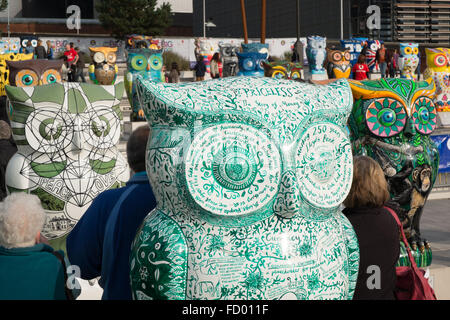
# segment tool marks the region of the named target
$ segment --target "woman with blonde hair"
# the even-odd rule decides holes
[[[394,292],[396,281],[396,264],[400,254],[399,231],[396,222],[390,213],[384,206],[390,199],[387,183],[383,171],[378,163],[370,157],[364,156],[356,156],[354,162],[353,183],[349,194],[344,202],[345,208],[343,212],[352,224],[358,238],[360,250],[360,261],[358,277],[353,300],[395,300]]]

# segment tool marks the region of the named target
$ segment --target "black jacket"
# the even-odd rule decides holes
[[[383,208],[363,208],[353,209],[345,208],[343,212],[352,224],[358,239],[360,250],[360,263],[357,283],[353,299],[356,300],[395,300],[394,294],[396,279],[396,265],[400,252],[400,244],[399,231],[396,222],[389,212]],[[371,270],[369,267],[374,265],[379,267],[380,281],[380,288],[369,289],[367,283],[369,278],[369,284],[374,284],[374,276],[376,272]]]

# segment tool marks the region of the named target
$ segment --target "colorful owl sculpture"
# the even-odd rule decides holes
[[[368,40],[367,43],[368,45],[366,53],[366,62],[369,68],[370,72],[380,72],[380,68],[377,61],[376,60],[376,55],[377,51],[381,48],[382,41],[378,40]]]
[[[21,36],[20,39],[20,43],[22,51],[23,53],[23,51],[27,45],[27,42],[30,41],[33,48],[37,47],[38,37],[34,35],[28,35],[24,36]]]
[[[437,111],[443,112],[444,111],[450,111],[450,49],[446,48],[426,48],[425,50],[427,58],[427,68],[424,73],[424,79],[432,78],[436,85],[436,96],[434,100]]]
[[[286,61],[280,61],[273,63],[266,62],[262,62],[265,72],[265,76],[274,78],[279,79],[291,79],[293,80],[302,78],[302,63],[297,63]]]
[[[415,72],[419,64],[419,47],[418,43],[400,43],[400,55],[398,59],[398,63],[399,69],[401,73],[401,78],[416,80],[417,76]]]
[[[138,94],[151,130],[146,158],[148,176],[157,201],[157,208],[148,214],[135,237],[130,258],[130,278],[133,299],[205,299],[209,300],[249,299],[352,299],[358,273],[359,255],[358,241],[351,225],[338,208],[351,188],[353,169],[351,146],[345,125],[352,106],[352,95],[347,80],[338,80],[329,85],[320,86],[296,81],[263,77],[228,77],[204,82],[173,84],[156,83],[138,78]]]
[[[56,249],[63,248],[64,239],[91,204],[94,198],[104,191],[122,186],[129,179],[129,170],[126,161],[116,147],[120,137],[122,116],[119,105],[124,91],[123,82],[112,86],[104,86],[82,83],[57,83],[28,87],[6,86],[6,91],[12,108],[11,123],[13,130],[13,137],[19,150],[9,161],[6,171],[6,185],[9,192],[25,192],[37,195],[40,199],[47,216],[42,233]]]
[[[13,61],[6,61],[9,69],[9,83],[11,86],[24,87],[34,87],[40,85],[51,84],[61,82],[61,72],[63,61],[62,59],[58,60],[52,60],[39,59],[35,60]]]
[[[154,40],[151,36],[132,34],[127,37],[127,41],[126,42],[125,47],[127,50],[131,49],[142,48],[159,49],[158,45],[158,41]]]
[[[264,77],[264,68],[262,62],[267,60],[269,51],[269,45],[255,42],[253,43],[241,43],[242,51],[237,53],[239,64],[239,70],[236,76],[257,76]]]
[[[351,71],[351,65],[350,63],[351,55],[349,50],[345,50],[327,49],[327,58],[328,64],[327,69],[329,78],[349,78]]]
[[[0,55],[12,53],[19,53],[20,47],[20,38],[0,38]]]
[[[6,61],[15,61],[28,60],[33,59],[33,54],[11,53],[7,54],[4,54],[0,55],[0,96],[6,96],[5,87],[5,85],[9,84],[9,69],[7,65]]]
[[[117,47],[112,48],[110,47],[90,47],[89,50],[90,50],[93,63],[89,65],[88,70],[90,79],[96,84],[107,85],[113,85],[117,77],[118,72],[118,68],[116,64],[117,55],[116,57]]]
[[[206,65],[206,71],[209,75],[210,71],[210,62],[214,53],[214,48],[212,44],[208,39],[203,39],[199,38],[195,40],[197,45],[198,45],[199,49],[199,54],[203,56],[205,67]]]
[[[327,56],[326,47],[326,37],[314,36],[309,36],[307,39],[307,45],[306,52],[308,59],[309,67],[311,74],[325,74],[326,70],[324,69],[323,65]]]
[[[237,52],[239,52],[239,47],[230,43],[219,43],[219,48],[223,63],[223,77],[234,76],[237,74],[238,68],[238,61]]]
[[[431,248],[420,232],[420,221],[425,203],[430,193],[438,173],[439,156],[438,149],[430,137],[436,126],[437,115],[433,99],[435,91],[435,86],[432,78],[421,82],[405,79],[390,78],[376,81],[350,82],[353,93],[354,101],[353,111],[349,121],[354,153],[358,155],[367,155],[373,158],[379,163],[385,174],[389,187],[392,201],[391,205],[403,223],[404,229],[419,267],[428,266],[431,262]],[[405,248],[401,243],[401,254],[398,265],[409,265],[408,257]]]
[[[136,89],[136,80],[139,74],[145,79],[149,79],[156,82],[164,82],[165,80],[164,74],[162,71],[163,64],[162,49],[156,50],[143,48],[141,49],[131,49],[127,51],[127,71],[125,75],[125,86],[129,102],[132,108],[131,121],[145,121],[144,113],[138,99]]]

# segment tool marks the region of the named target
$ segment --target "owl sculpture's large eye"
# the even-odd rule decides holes
[[[107,62],[112,64],[116,62],[116,54],[113,52],[111,52],[107,54]]]
[[[351,59],[351,54],[349,52],[345,52],[344,56],[345,60],[350,61]]]
[[[293,70],[292,72],[291,70],[290,79],[299,79],[301,78],[301,74],[300,72],[302,71],[298,70]]]
[[[23,69],[18,72],[15,78],[16,86],[19,87],[24,87],[37,86],[39,83],[39,79],[38,75],[34,71],[27,69]]]
[[[373,43],[370,45],[370,49],[373,51],[377,51],[378,47],[379,46],[375,43]]]
[[[149,60],[150,65],[153,70],[160,70],[162,68],[163,62],[161,57],[156,55],[152,55]]]
[[[111,112],[110,108],[104,107],[97,107],[84,118],[89,127],[88,129],[83,131],[85,136],[85,140],[92,146],[97,148],[104,149],[109,148],[113,146],[119,141],[120,135],[120,120],[115,113]]]
[[[288,79],[287,74],[285,69],[277,68],[278,69],[273,69],[272,76],[272,78],[283,79]]]
[[[47,69],[41,76],[41,80],[42,84],[52,84],[54,83],[61,82],[61,78],[60,74],[57,70],[51,69]]]
[[[243,61],[243,66],[244,70],[251,71],[249,70],[254,70],[255,66],[255,62],[250,58],[248,58]]]
[[[413,54],[416,55],[419,53],[419,49],[416,47],[415,46],[412,50]]]
[[[38,109],[31,113],[27,119],[27,124],[25,127],[25,134],[30,147],[41,152],[50,153],[62,150],[68,147],[72,140],[72,133],[66,128],[70,127],[73,121],[66,114],[62,113],[60,109],[49,107],[44,107]],[[37,128],[40,130],[35,130],[32,128]]]
[[[133,57],[131,61],[131,65],[133,69],[138,71],[142,71],[146,69],[148,64],[147,59],[144,55],[137,55]]]
[[[234,123],[225,123],[210,127],[198,133],[191,143],[191,147],[187,150],[185,164],[185,176],[189,192],[195,201],[206,210],[213,214],[228,216],[239,216],[258,211],[266,207],[273,199],[277,193],[280,180],[281,162],[280,155],[276,146],[264,133],[249,125]]]
[[[340,61],[342,58],[342,54],[339,52],[335,52],[332,57],[334,61]]]
[[[316,123],[309,127],[303,132],[298,140],[297,151],[295,155],[295,161],[300,189],[303,198],[315,207],[328,208],[337,207],[346,197],[350,190],[353,173],[353,162],[351,154],[351,144],[347,134],[340,126],[330,123]]]
[[[404,52],[407,56],[408,55],[412,54],[413,51],[411,47],[406,47],[404,48]]]
[[[390,137],[400,133],[404,129],[406,122],[406,113],[402,104],[396,100],[389,98],[382,99],[375,99],[368,107],[366,113],[366,123],[370,131],[375,135],[381,137]]]
[[[256,64],[256,68],[257,70],[261,70],[264,71],[264,67],[262,63],[264,61],[262,60],[258,60],[254,63]]]
[[[426,97],[422,97],[415,101],[412,110],[412,117],[416,130],[421,133],[427,135],[433,132],[436,126],[436,109],[432,100]]]
[[[435,65],[439,67],[443,67],[443,66],[447,65],[447,59],[446,55],[442,54],[439,54],[435,56],[434,61]]]
[[[97,63],[101,63],[105,61],[105,55],[101,52],[96,52],[93,57],[94,62]]]

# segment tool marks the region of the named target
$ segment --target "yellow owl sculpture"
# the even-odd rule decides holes
[[[93,62],[88,68],[89,74],[90,79],[96,84],[107,85],[113,85],[117,77],[118,72],[118,68],[116,64],[117,55],[116,57],[117,47],[90,47],[91,55]]]
[[[9,53],[5,54],[0,54],[0,96],[6,96],[5,87],[5,85],[9,84],[9,69],[7,66],[6,61],[14,61],[29,60],[33,58],[33,53],[28,54],[16,53]]]
[[[424,73],[424,79],[432,78],[436,85],[436,93],[434,101],[437,109],[437,111],[443,112],[444,111],[450,111],[450,49],[446,48],[426,48],[427,64],[427,68]]]

